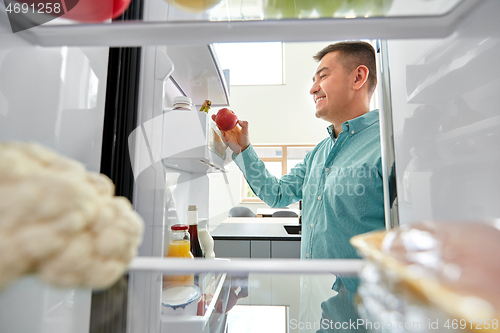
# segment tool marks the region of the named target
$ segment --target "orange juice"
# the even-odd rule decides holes
[[[167,256],[168,257],[179,257],[194,258],[193,254],[190,251],[190,244],[189,240],[175,240],[169,243],[169,250]]]
[[[168,257],[194,258],[190,250],[190,244],[189,240],[175,240],[169,243],[169,250],[167,256]],[[194,275],[163,275],[163,288],[168,286],[179,285],[194,285]]]

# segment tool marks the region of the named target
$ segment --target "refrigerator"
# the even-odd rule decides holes
[[[498,173],[500,124],[497,101],[500,82],[496,61],[500,54],[500,3],[495,0],[399,0],[333,1],[225,0],[217,1],[133,0],[121,16],[98,22],[50,18],[40,25],[29,17],[10,15],[7,0],[0,7],[0,141],[36,141],[84,164],[88,170],[107,174],[116,185],[116,195],[127,197],[144,221],[143,240],[125,275],[110,290],[59,289],[30,276],[17,282],[1,296],[0,323],[6,332],[238,332],[237,320],[260,331],[315,332],[324,311],[320,305],[332,296],[331,287],[336,275],[358,276],[366,265],[364,260],[326,260],[217,258],[213,260],[173,260],[164,258],[170,225],[187,220],[187,206],[197,204],[200,224],[210,227],[210,201],[218,198],[209,197],[210,173],[226,173],[231,153],[215,150],[214,128],[208,115],[198,110],[205,99],[212,100],[212,108],[231,107],[229,75],[220,64],[213,43],[242,42],[298,42],[367,39],[376,41],[378,76],[386,229],[390,229],[417,221],[494,221],[499,217],[500,177]],[[202,315],[171,317],[162,313],[162,274],[189,274],[198,275],[205,292],[211,296]],[[237,304],[262,309],[249,322],[239,317],[230,324],[230,299],[247,288],[249,296],[240,298]],[[183,95],[193,99],[193,112],[173,111],[174,97]],[[398,322],[397,307],[378,308],[379,321]],[[26,29],[13,33],[12,21],[21,22]],[[263,325],[270,312],[279,326]],[[432,330],[426,323],[419,333]]]

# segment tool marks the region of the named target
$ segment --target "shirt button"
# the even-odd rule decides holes
[[[351,131],[351,134],[354,134],[354,131]]]
[[[325,168],[325,171],[328,172],[329,170],[329,168]]]
[[[321,195],[319,195],[317,199],[320,200],[321,200]]]
[[[309,257],[309,253],[306,253],[306,257],[308,258]]]
[[[310,226],[311,226],[312,229],[314,226],[314,224],[312,222]]]

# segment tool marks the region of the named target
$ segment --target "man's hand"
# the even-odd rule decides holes
[[[250,144],[248,127],[250,126],[247,121],[238,120],[238,125],[239,125],[228,131],[221,131],[224,137],[224,141],[226,141],[230,148],[234,153],[238,154],[245,150]],[[215,114],[211,116],[215,122]]]

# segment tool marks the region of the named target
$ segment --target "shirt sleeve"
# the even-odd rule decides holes
[[[258,197],[271,207],[284,207],[292,203],[302,199],[302,189],[306,173],[307,167],[306,159],[298,164],[291,170],[289,174],[285,175],[279,179],[270,173],[266,168],[264,163],[257,155],[252,145],[250,145],[241,153],[237,155],[233,155],[233,160],[240,169],[252,190]]]

